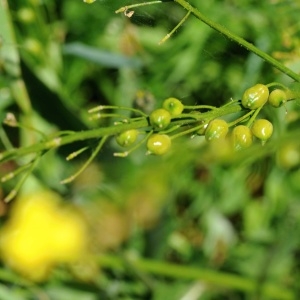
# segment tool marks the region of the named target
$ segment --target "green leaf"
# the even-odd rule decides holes
[[[123,67],[140,68],[142,65],[142,61],[137,58],[129,58],[125,56],[118,54],[109,52],[85,45],[81,43],[72,43],[66,44],[63,48],[63,53],[66,55],[71,55],[76,56],[103,66],[113,68],[119,68]]]

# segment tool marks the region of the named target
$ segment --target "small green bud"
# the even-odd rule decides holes
[[[259,139],[263,142],[266,142],[271,136],[273,132],[273,126],[271,122],[265,119],[257,119],[253,124],[251,130],[254,136]]]
[[[116,136],[116,140],[119,145],[123,147],[127,147],[131,145],[136,142],[138,135],[138,131],[135,129],[130,129],[132,130],[128,130],[121,133]]]
[[[184,106],[181,102],[181,101],[175,98],[169,98],[165,100],[164,101],[162,107],[171,113],[170,114],[173,116],[176,116],[181,114],[184,108]]]
[[[287,95],[285,91],[278,89],[276,89],[272,91],[269,96],[268,101],[269,104],[274,107],[277,108],[283,105],[287,100]]]
[[[249,147],[252,145],[253,140],[253,136],[251,131],[249,127],[243,125],[239,125],[235,127],[232,132],[232,139],[234,150],[238,151]]]
[[[262,106],[267,102],[269,95],[269,91],[267,86],[262,84],[256,84],[245,91],[242,97],[242,104],[245,108],[252,109],[256,109]]]
[[[168,135],[162,134],[152,134],[148,139],[147,144],[147,148],[150,154],[161,155],[165,154],[170,148],[171,146],[171,139]]]
[[[208,125],[205,130],[205,137],[207,141],[210,141],[222,138],[225,138],[228,132],[228,123],[225,121],[221,119],[215,119],[211,121],[210,121]]]
[[[171,120],[171,116],[170,112],[163,108],[159,108],[161,109],[157,109],[152,112],[149,117],[150,123],[153,127],[155,129],[161,130],[165,128],[170,124]]]

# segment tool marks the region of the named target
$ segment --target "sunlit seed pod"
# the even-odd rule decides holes
[[[165,154],[170,149],[171,145],[171,139],[168,135],[162,134],[154,134],[150,136],[147,141],[147,148],[150,154],[161,155]]]
[[[287,100],[287,95],[285,91],[278,89],[276,89],[272,91],[269,96],[268,101],[269,104],[274,107],[277,108],[283,105]]]
[[[172,97],[173,98],[169,98],[163,101],[163,105],[162,103],[163,108],[170,112],[171,115],[173,116],[177,116],[181,114],[184,108],[184,106],[181,102],[181,101],[177,99]]]
[[[269,95],[269,91],[267,86],[262,84],[256,84],[245,91],[242,97],[242,105],[246,108],[252,109],[256,109],[262,106],[267,102]]]
[[[271,122],[265,119],[257,119],[259,120],[255,120],[251,128],[251,130],[254,136],[263,142],[267,141],[272,135],[273,131],[273,126]]]
[[[18,20],[24,23],[30,23],[34,22],[35,18],[35,12],[31,8],[24,7],[20,9],[19,9],[17,13]]]
[[[276,154],[276,161],[278,166],[284,169],[291,169],[299,166],[300,164],[300,152],[299,145],[298,145],[294,143],[286,143],[279,148]]]
[[[210,121],[205,131],[205,137],[207,141],[210,141],[222,138],[225,138],[228,132],[228,123],[225,121],[221,119],[215,119],[211,121]]]
[[[244,125],[237,125],[232,131],[232,136],[231,134],[234,150],[237,151],[247,148],[251,146],[253,141],[253,135],[249,127],[248,127]]]
[[[25,50],[29,52],[30,54],[35,55],[37,56],[42,54],[43,52],[43,45],[37,39],[31,38],[29,38],[25,40],[23,45]]]
[[[134,129],[133,129],[122,132],[115,137],[118,144],[123,147],[127,147],[130,146],[136,142],[138,135],[138,130]]]
[[[222,162],[226,164],[230,162],[232,158],[235,154],[233,150],[232,143],[229,135],[228,134],[225,138],[221,139],[214,140],[209,143],[209,153],[214,161]]]
[[[154,110],[150,115],[149,118],[151,126],[153,126],[154,129],[160,130],[164,129],[170,124],[171,120],[171,116],[170,112],[163,108],[162,108]]]

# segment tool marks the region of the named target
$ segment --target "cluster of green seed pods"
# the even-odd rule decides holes
[[[277,88],[270,91],[267,85],[261,84],[256,84],[245,91],[242,97],[242,104],[245,108],[252,109],[257,109],[261,107],[267,103],[272,106],[276,108],[280,107],[281,106],[286,103],[288,99],[287,92],[282,89]]]
[[[208,125],[205,132],[205,137],[207,141],[210,141],[227,137],[229,131],[229,137],[232,143],[234,150],[241,150],[249,147],[252,145],[254,138],[260,140],[263,144],[272,136],[273,130],[273,125],[269,120],[263,119],[254,119],[250,122],[246,124],[235,124],[232,130],[229,130],[229,124],[224,119],[213,119]],[[262,108],[266,103],[276,108],[281,106],[287,102],[287,93],[281,89],[274,89],[270,92],[268,87],[263,84],[257,84],[244,91],[241,101],[243,107],[250,110],[257,110]]]
[[[166,153],[171,147],[171,137],[162,131],[170,125],[172,117],[175,117],[181,114],[184,108],[184,107],[180,100],[173,98],[169,98],[164,100],[161,108],[156,109],[151,112],[149,116],[149,123],[153,129],[153,133],[149,136],[146,143],[147,149],[147,153],[157,155],[162,155]],[[122,147],[129,147],[136,143],[139,133],[139,131],[135,129],[131,129],[123,132],[115,136],[118,145]]]
[[[171,118],[178,116],[183,112],[184,106],[181,101],[175,98],[169,98],[163,101],[162,107],[155,110],[150,114],[149,119],[150,124],[154,129],[159,131],[164,129],[168,127],[171,122]],[[169,135],[162,133],[154,133],[149,137],[147,141],[147,145],[148,153],[158,155],[162,155],[166,153],[170,149],[171,145],[171,139]]]
[[[208,142],[229,138],[233,150],[238,151],[250,147],[255,140],[259,140],[263,146],[269,140],[273,133],[273,125],[269,120],[257,117],[261,109],[265,104],[277,108],[285,104],[288,100],[288,93],[286,89],[272,85],[266,85],[259,83],[244,91],[240,101],[242,107],[245,112],[245,117],[240,118],[235,121],[229,122],[223,119],[223,116],[211,117],[202,121],[203,126],[199,126],[199,122],[194,124],[195,128],[194,134],[203,135]],[[148,154],[162,155],[170,150],[173,136],[168,134],[172,131],[172,121],[181,117],[199,113],[196,117],[203,113],[198,110],[200,106],[195,106],[191,112],[186,114],[182,114],[184,109],[190,109],[192,107],[184,106],[181,101],[175,98],[169,98],[164,100],[161,107],[156,109],[151,112],[148,118],[149,125],[152,129],[148,134],[146,145]],[[116,140],[119,145],[123,147],[128,147],[136,143],[139,133],[135,128],[121,133],[116,136]],[[217,108],[206,106],[205,109],[211,109],[211,113]]]
[[[233,128],[230,132],[229,128],[229,124],[225,121],[221,119],[213,119],[208,125],[205,132],[205,137],[207,141],[212,141],[228,137],[232,143],[233,149],[238,151],[247,148],[251,146],[255,137],[263,143],[264,143],[272,136],[273,130],[273,126],[271,122],[265,119],[259,119],[254,121],[251,127],[241,124],[233,127]]]

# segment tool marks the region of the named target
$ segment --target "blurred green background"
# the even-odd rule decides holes
[[[299,257],[300,253],[300,165],[299,135],[291,135],[299,126],[299,102],[294,101],[282,109],[267,108],[260,114],[274,123],[274,139],[281,141],[265,154],[249,151],[231,163],[222,161],[217,149],[213,149],[199,137],[181,139],[173,145],[171,153],[163,157],[145,156],[145,148],[140,149],[127,158],[115,158],[112,153],[120,150],[113,140],[107,143],[99,156],[82,175],[69,185],[61,185],[59,181],[73,173],[83,164],[85,155],[70,162],[65,161],[66,155],[83,145],[72,144],[45,155],[24,185],[23,190],[34,190],[44,186],[55,191],[85,210],[92,210],[91,215],[95,253],[107,254],[97,265],[96,271],[88,264],[84,266],[88,279],[68,272],[62,274],[58,271],[45,284],[25,286],[3,266],[0,272],[0,299],[184,299],[296,299],[300,289]],[[203,104],[219,106],[230,100],[240,98],[244,90],[253,84],[276,81],[289,85],[292,81],[255,56],[191,16],[173,36],[159,47],[158,42],[178,23],[185,13],[181,7],[171,2],[137,8],[131,19],[114,12],[117,8],[140,1],[98,0],[89,6],[80,0],[17,0],[8,2],[2,0],[0,16],[0,117],[2,122],[7,112],[13,112],[21,123],[50,134],[59,130],[84,130],[109,125],[109,122],[90,121],[86,110],[98,105],[138,106],[147,112],[160,105],[166,97],[177,97],[186,105]],[[300,2],[290,0],[222,0],[200,1],[190,0],[204,14],[273,56],[298,73],[300,69]],[[1,130],[1,151],[11,144],[19,147],[37,142],[41,136],[27,129],[19,130],[2,125]],[[127,262],[126,256],[140,257],[146,263],[138,269]],[[0,191],[4,197],[17,182],[13,180],[2,185]],[[10,162],[0,167],[1,176],[14,168],[17,164]],[[166,262],[186,267],[168,274]],[[208,270],[214,273],[201,276],[194,270]],[[7,207],[2,204],[2,219],[6,217]]]

